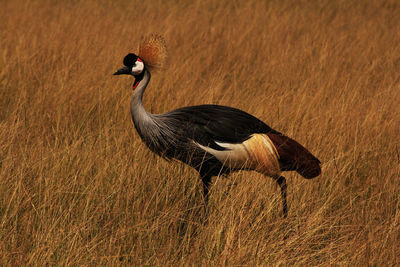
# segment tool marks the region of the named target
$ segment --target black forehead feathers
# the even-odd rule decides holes
[[[127,55],[126,55],[124,59],[123,60],[123,64],[126,66],[133,66],[137,60],[138,58],[138,56],[132,53],[131,53]]]

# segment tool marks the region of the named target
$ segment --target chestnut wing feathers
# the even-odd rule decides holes
[[[296,141],[288,137],[281,134],[275,134],[267,133],[268,136],[275,145],[275,149],[276,148],[280,157],[280,165],[282,171],[296,171],[305,178],[310,179],[318,176],[321,174],[320,161],[316,157],[300,144]]]

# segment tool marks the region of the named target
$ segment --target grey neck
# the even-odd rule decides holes
[[[133,96],[132,96],[130,108],[133,121],[138,131],[139,131],[144,128],[142,127],[149,123],[154,123],[153,120],[152,115],[145,110],[143,103],[143,94],[149,82],[151,77],[150,73],[149,73],[146,69],[142,79],[134,90]]]
[[[134,91],[131,101],[131,113],[134,124],[139,134],[142,139],[149,147],[152,150],[156,153],[160,154],[173,144],[175,139],[172,131],[168,125],[163,118],[162,114],[152,114],[147,112],[144,107],[142,99],[143,98],[143,94],[150,80],[150,74],[146,69],[142,79],[139,83]]]

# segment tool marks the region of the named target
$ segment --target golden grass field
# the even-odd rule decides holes
[[[252,266],[330,266],[392,266],[400,264],[400,1],[258,1],[22,1],[1,1],[0,32],[0,260],[0,266],[45,265],[99,266],[137,265]],[[238,172],[226,178],[214,177],[207,220],[202,220],[203,204],[201,184],[196,171],[178,162],[168,162],[152,154],[141,141],[132,124],[129,108],[132,78],[111,75],[122,65],[122,58],[129,52],[135,52],[142,37],[152,33],[164,34],[169,52],[166,69],[154,74],[144,98],[145,106],[153,113],[165,112],[181,106],[209,103],[233,106],[254,114],[275,129],[295,139],[312,151],[322,162],[322,176],[307,181],[296,173],[287,173],[289,214],[287,219],[282,218],[279,188],[273,180],[253,172]]]

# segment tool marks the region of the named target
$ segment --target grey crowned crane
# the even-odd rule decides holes
[[[203,105],[184,107],[162,114],[151,114],[145,110],[142,100],[143,95],[151,77],[149,69],[158,64],[164,56],[165,46],[162,37],[153,36],[141,44],[138,55],[130,53],[123,60],[124,67],[115,72],[114,75],[130,75],[134,76],[133,91],[130,107],[133,122],[143,142],[155,153],[162,157],[169,159],[176,159],[191,166],[199,172],[203,185],[204,200],[207,205],[210,183],[213,176],[224,174],[239,170],[254,170],[271,177],[276,181],[280,188],[283,205],[283,215],[287,217],[287,188],[286,179],[279,174],[283,171],[296,171],[305,178],[310,179],[321,174],[320,161],[305,148],[294,140],[273,129],[257,118],[245,112],[235,108],[217,105]]]

